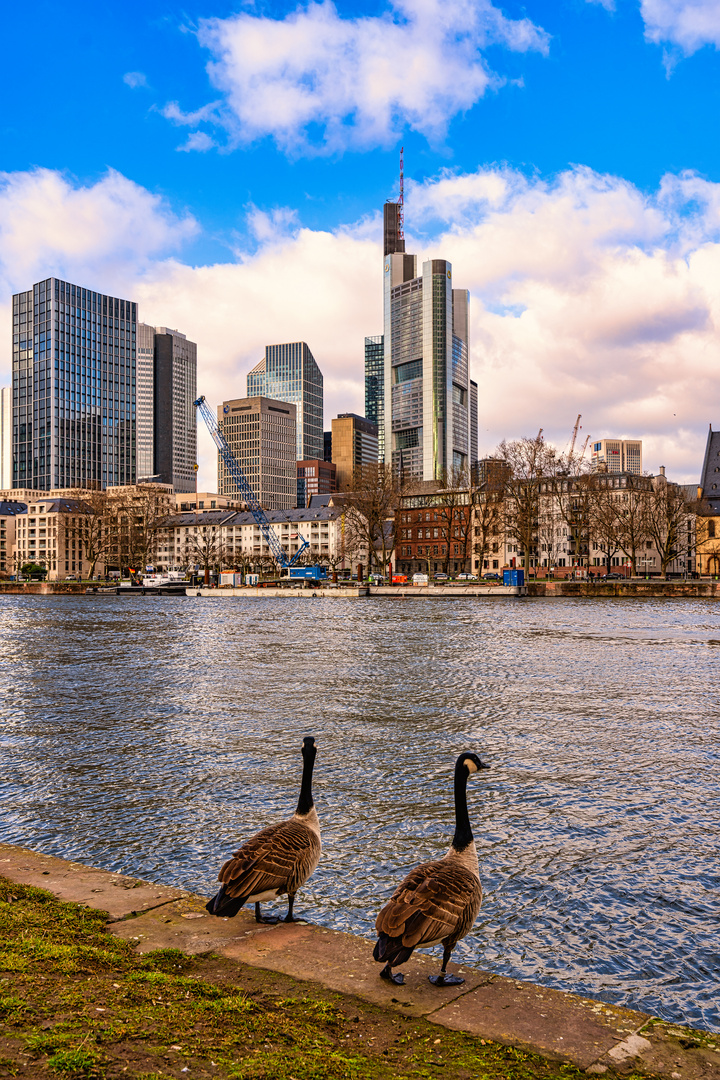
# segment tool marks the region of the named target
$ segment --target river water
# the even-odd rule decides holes
[[[301,739],[312,733],[318,742],[315,797],[323,828],[324,859],[296,902],[299,915],[372,937],[375,913],[401,876],[417,862],[445,853],[453,830],[452,769],[457,753],[472,748],[493,766],[467,785],[485,895],[476,928],[456,949],[455,958],[501,973],[635,1007],[669,1019],[720,1030],[720,845],[719,722],[720,607],[704,601],[628,600],[218,600],[136,597],[15,597],[0,599],[0,837],[6,841],[210,894],[220,863],[252,832],[293,812],[299,785]]]

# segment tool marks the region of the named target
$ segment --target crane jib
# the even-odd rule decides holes
[[[260,529],[280,568],[289,569],[309,545],[309,541],[305,539],[291,560],[289,559],[277,536],[265,515],[264,509],[249,485],[227,442],[218,427],[217,421],[204,396],[200,396],[194,403],[203,418],[228,472],[238,489]]]

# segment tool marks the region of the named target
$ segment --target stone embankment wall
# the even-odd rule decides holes
[[[42,583],[38,582],[26,583],[0,583],[0,596],[13,594],[26,595],[32,594],[39,595],[64,594],[84,594],[86,587],[85,583]]]
[[[532,597],[542,597],[569,596],[595,598],[602,597],[615,597],[720,598],[720,581],[684,581],[676,580],[666,581],[653,579],[638,581],[617,580],[600,583],[593,583],[585,581],[561,581],[529,582],[527,586],[528,595]]]

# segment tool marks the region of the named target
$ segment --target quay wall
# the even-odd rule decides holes
[[[588,598],[611,597],[640,597],[693,598],[720,598],[720,581],[704,580],[686,581],[649,579],[651,580],[616,580],[599,583],[594,583],[587,581],[530,581],[526,587],[528,596],[535,597],[584,597]]]

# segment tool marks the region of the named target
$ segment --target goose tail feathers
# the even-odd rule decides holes
[[[403,945],[401,937],[391,937],[381,931],[373,951],[373,957],[376,961],[390,963],[391,967],[404,963],[412,954],[415,947]]]
[[[228,897],[223,886],[214,897],[211,898],[206,905],[206,910],[212,915],[220,917],[233,917],[240,911],[246,901],[246,897]]]

